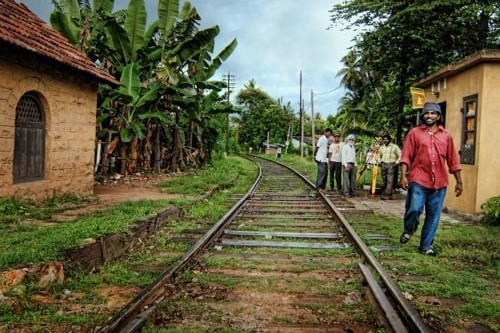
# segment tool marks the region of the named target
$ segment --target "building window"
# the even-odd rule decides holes
[[[473,165],[475,162],[476,132],[478,107],[477,102],[479,96],[475,95],[464,98],[464,106],[462,111],[463,115],[462,138],[462,143],[460,153],[460,160],[462,164],[468,164]]]
[[[21,97],[16,107],[15,140],[13,170],[13,175],[14,183],[19,183],[33,181],[43,179],[44,175],[45,125],[45,118],[42,104],[38,96],[34,92],[29,92]]]
[[[441,102],[443,103],[439,103],[439,105],[441,109],[441,115],[440,124],[444,127],[446,128],[446,120],[447,106],[446,102]]]

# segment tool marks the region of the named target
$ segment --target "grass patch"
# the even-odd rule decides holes
[[[90,309],[100,308],[107,300],[96,292],[101,288],[117,286],[143,287],[153,282],[158,277],[158,272],[133,269],[137,265],[146,266],[150,263],[167,267],[179,258],[179,254],[166,257],[160,255],[166,251],[180,254],[190,248],[192,244],[171,242],[171,238],[179,234],[184,228],[192,228],[194,219],[202,218],[218,220],[226,211],[230,196],[246,192],[255,179],[257,167],[250,161],[235,156],[215,163],[215,168],[220,168],[227,177],[224,187],[212,192],[212,196],[208,197],[198,204],[185,205],[191,201],[184,198],[170,201],[164,200],[152,200],[123,203],[114,207],[82,216],[74,221],[41,226],[32,225],[24,227],[25,221],[35,216],[45,219],[50,219],[50,214],[33,213],[51,207],[50,213],[65,210],[68,204],[62,203],[62,199],[53,200],[46,203],[35,203],[26,215],[26,202],[5,201],[4,212],[9,212],[10,216],[18,216],[16,223],[23,227],[2,236],[0,247],[0,270],[59,259],[61,251],[81,243],[86,238],[97,238],[105,234],[120,232],[126,233],[135,221],[142,220],[174,203],[184,207],[185,214],[182,220],[169,222],[158,234],[143,240],[139,243],[119,262],[107,264],[92,274],[87,275],[82,272],[65,270],[66,278],[62,284],[52,284],[46,292],[49,296],[56,298],[67,290],[82,295],[74,302]],[[30,281],[26,281],[26,285],[22,285],[18,294],[9,291],[9,296],[22,306],[22,315],[13,315],[13,306],[2,303],[0,307],[0,322],[13,326],[34,323],[38,320],[43,323],[65,323],[94,326],[105,321],[109,314],[87,312],[80,314],[72,314],[68,309],[61,318],[61,309],[55,310],[51,304],[35,304],[29,298],[38,289]],[[200,193],[200,189],[213,189],[214,184],[220,184],[212,174],[216,169],[208,167],[201,172],[186,175],[173,182],[179,181],[183,193]]]
[[[81,216],[75,221],[58,223],[54,225],[39,225],[25,222],[30,219],[49,220],[54,213],[68,209],[68,205],[76,206],[82,204],[82,199],[69,194],[65,194],[39,202],[31,201],[21,201],[14,198],[0,199],[0,229],[10,229],[3,236],[0,245],[0,270],[41,262],[59,260],[62,251],[83,243],[86,238],[97,238],[103,235],[119,232],[127,232],[136,221],[143,220],[155,213],[164,209],[173,203],[180,204],[186,204],[185,200],[168,201],[164,200],[146,200],[130,202],[125,202],[111,208]],[[231,192],[246,192],[254,180],[256,173],[256,167],[252,162],[236,157],[214,160],[213,164],[197,172],[191,173],[166,184],[170,191],[188,194],[199,194],[215,188],[217,184],[222,184],[226,187],[231,187]],[[217,201],[204,201],[194,205],[192,209],[187,210],[186,216],[194,219],[205,218],[218,218],[224,214],[226,209],[221,203],[227,201],[230,192],[222,191],[223,195],[218,197]],[[185,250],[186,246],[174,250]]]
[[[240,175],[252,172],[257,177],[257,168],[252,163],[244,162],[240,159],[235,157],[231,157],[227,159],[216,159],[211,164],[199,169],[190,171],[187,176],[182,176],[166,182],[162,182],[156,185],[160,188],[165,188],[171,193],[180,193],[188,195],[202,195],[217,189],[222,189],[233,188],[237,181]],[[241,184],[243,190],[246,184]],[[248,187],[244,191],[245,193],[248,189]]]
[[[0,198],[0,230],[11,231],[15,231],[23,227],[20,223],[28,219],[49,220],[53,215],[53,214],[69,208],[75,208],[79,207],[83,204],[84,199],[73,194],[69,193],[65,193],[41,201],[29,200],[23,200],[13,197]]]
[[[142,200],[144,201],[128,202],[122,203],[112,208],[82,216],[75,221],[61,223],[51,226],[33,226],[29,228],[21,228],[15,232],[11,232],[3,235],[0,245],[0,270],[34,263],[59,260],[62,251],[83,243],[85,239],[98,237],[102,235],[119,232],[126,232],[137,220],[144,219],[154,213],[168,206],[167,200]]]
[[[484,324],[494,331],[500,331],[498,316],[500,312],[500,299],[498,283],[500,279],[500,229],[496,226],[484,224],[473,225],[456,223],[452,224],[442,221],[434,246],[438,252],[438,257],[423,256],[417,252],[423,221],[409,243],[394,251],[381,251],[375,253],[379,261],[395,276],[409,274],[429,277],[432,281],[407,282],[394,279],[402,290],[417,296],[413,302],[420,310],[423,316],[432,318],[444,327],[451,325],[460,326],[463,319]],[[399,239],[402,229],[402,219],[378,214],[350,215],[347,218],[361,237],[368,233],[388,234],[392,236],[390,241],[383,241],[399,246]],[[312,180],[316,179],[316,165],[294,155],[284,155],[282,161],[307,175]],[[457,298],[465,301],[463,305],[448,307],[436,307],[419,301],[417,295],[423,296],[432,295],[439,298]],[[369,245],[374,245],[378,241],[363,239]],[[404,263],[391,263],[401,261]]]

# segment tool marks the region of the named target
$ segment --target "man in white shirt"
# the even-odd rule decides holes
[[[316,190],[321,190],[321,191],[325,190],[326,186],[327,179],[328,173],[328,139],[332,132],[330,128],[327,128],[324,133],[319,139],[316,145],[314,153],[314,157],[318,167],[317,176],[316,186]]]
[[[342,152],[342,164],[344,169],[343,172],[343,188],[344,196],[354,196],[355,192],[356,182],[356,172],[357,166],[355,145],[355,135],[351,134],[347,136],[347,143],[343,145]]]

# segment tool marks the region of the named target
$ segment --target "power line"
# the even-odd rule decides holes
[[[315,96],[323,95],[331,93],[343,87],[340,84],[339,86],[330,90],[323,92],[318,93],[314,93]]]

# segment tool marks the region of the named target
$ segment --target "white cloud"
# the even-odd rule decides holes
[[[299,82],[299,74],[302,70],[303,83],[302,94],[306,107],[306,112],[310,113],[310,99],[311,89],[315,94],[314,103],[315,113],[320,113],[324,119],[329,115],[336,113],[339,99],[343,96],[343,90],[339,88],[339,80],[335,75],[342,68],[341,58],[346,54],[354,35],[353,31],[343,31],[339,28],[327,30],[330,24],[330,8],[341,0],[295,0],[291,1],[275,0],[191,0],[201,16],[201,28],[218,25],[221,31],[216,41],[216,53],[234,38],[238,39],[238,47],[232,55],[221,67],[215,76],[220,77],[229,72],[235,76],[236,92],[252,78],[256,80],[257,85],[276,99],[283,97],[284,104],[288,102],[298,111],[300,87]],[[38,0],[17,0],[23,2],[43,19],[47,21],[52,7]],[[149,19],[155,18],[157,1],[146,0]],[[116,0],[115,9],[127,7],[128,0]]]

